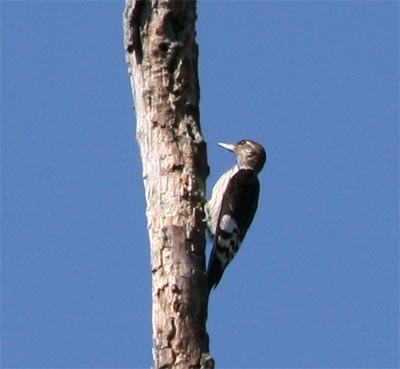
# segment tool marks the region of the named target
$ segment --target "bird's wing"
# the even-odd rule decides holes
[[[226,267],[238,250],[243,239],[254,217],[257,208],[259,193],[259,182],[256,173],[251,170],[240,169],[231,179],[223,196],[221,210],[219,216],[208,266],[208,278],[209,290],[218,284]]]

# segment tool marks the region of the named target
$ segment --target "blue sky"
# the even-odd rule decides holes
[[[207,142],[210,168],[209,189],[221,173],[234,163],[233,157],[215,144],[220,141],[235,142],[246,137],[257,140],[267,148],[268,162],[260,177],[262,189],[258,213],[239,253],[211,298],[208,325],[212,352],[219,368],[391,368],[398,367],[398,65],[398,3],[389,1],[247,2],[198,2],[197,39],[200,47],[201,127]],[[122,2],[112,1],[95,2],[5,1],[1,2],[2,245],[2,368],[143,368],[151,366],[150,269],[144,198],[130,87],[124,57],[122,34]]]

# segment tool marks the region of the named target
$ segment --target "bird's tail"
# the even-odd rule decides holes
[[[209,294],[210,292],[213,288],[216,288],[222,277],[225,268],[224,267],[222,263],[215,254],[215,251],[213,250],[210,256],[207,272],[208,286],[208,290]]]

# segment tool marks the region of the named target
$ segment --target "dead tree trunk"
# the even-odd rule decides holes
[[[206,332],[207,300],[205,270],[205,241],[203,205],[206,179],[208,172],[205,143],[200,130],[199,117],[198,49],[195,38],[196,3],[192,1],[150,0],[127,0],[124,15],[125,47],[128,67],[134,98],[137,123],[137,140],[139,144],[143,167],[143,175],[147,207],[146,211],[151,251],[153,346],[154,369],[183,369],[213,367],[213,361],[209,355],[208,336]]]

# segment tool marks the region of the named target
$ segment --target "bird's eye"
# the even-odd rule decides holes
[[[239,143],[239,145],[243,145],[247,142],[245,140],[241,140]]]

